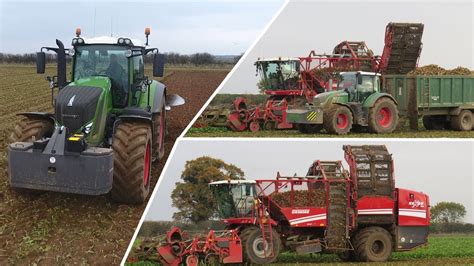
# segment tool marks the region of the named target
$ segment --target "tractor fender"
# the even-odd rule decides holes
[[[27,117],[43,119],[49,121],[54,125],[56,124],[56,120],[53,114],[45,112],[22,112],[15,114],[18,116],[22,115]]]
[[[166,104],[166,86],[160,82],[154,81],[150,87],[151,90],[153,86],[155,88],[150,92],[153,92],[153,104],[151,109],[153,113],[157,113],[161,112],[161,111]]]
[[[398,103],[393,96],[387,93],[375,93],[366,98],[366,99],[363,104],[364,109],[365,108],[369,108],[373,107],[376,101],[382,98],[387,98],[391,99],[398,107]]]
[[[113,134],[115,134],[117,126],[124,121],[141,121],[150,124],[152,130],[153,132],[153,128],[152,119],[150,116],[132,115],[119,115],[115,120],[113,126]]]

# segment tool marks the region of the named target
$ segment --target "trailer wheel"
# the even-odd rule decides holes
[[[268,241],[264,240],[260,228],[256,227],[246,227],[239,236],[241,237],[244,259],[246,262],[254,264],[269,264],[274,262],[277,258],[280,252],[281,248],[281,240],[279,234],[272,228],[272,243],[268,243]]]
[[[323,124],[326,131],[331,134],[336,134],[340,135],[343,134],[347,134],[351,130],[353,123],[353,119],[352,112],[347,107],[339,105],[334,105],[330,107],[324,112],[323,119]]]
[[[451,117],[451,125],[452,129],[460,131],[468,131],[473,129],[473,115],[471,111],[469,110],[462,110],[459,115]]]
[[[114,151],[114,168],[113,183],[111,193],[112,198],[116,201],[127,203],[140,203],[144,202],[149,192],[151,172],[152,136],[150,125],[142,122],[122,122],[116,128],[116,132],[113,139],[112,148]]]
[[[153,115],[153,128],[154,126],[153,135],[153,151],[152,161],[155,161],[160,159],[163,158],[165,151],[165,146],[166,124],[166,113],[164,105],[162,109],[160,112]]]
[[[355,250],[355,254],[358,260],[362,262],[383,262],[387,261],[390,257],[393,249],[392,238],[388,231],[380,227],[368,227],[363,229],[358,232],[355,238],[354,244]]]
[[[423,116],[423,124],[426,130],[442,130],[446,128],[447,120],[445,116]]]
[[[393,132],[396,128],[398,124],[398,110],[396,104],[390,99],[385,97],[376,101],[373,107],[369,109],[369,114],[368,127],[370,132],[377,133],[389,133]]]

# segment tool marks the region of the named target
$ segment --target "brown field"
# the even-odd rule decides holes
[[[0,65],[0,143],[1,147],[0,154],[0,265],[11,264],[36,264],[47,265],[67,262],[69,264],[119,264],[123,256],[144,209],[146,204],[132,206],[114,203],[108,195],[94,197],[59,193],[47,192],[37,195],[24,195],[13,192],[8,185],[6,150],[11,129],[16,119],[15,113],[27,111],[52,111],[50,91],[43,75],[37,75],[33,65]],[[186,99],[186,104],[170,111],[168,118],[168,134],[166,142],[166,155],[161,161],[153,165],[152,189],[153,189],[175,140],[227,74],[229,70],[180,69],[170,68],[162,81],[168,86],[168,93],[177,93]],[[52,75],[55,70],[48,66],[47,74]]]

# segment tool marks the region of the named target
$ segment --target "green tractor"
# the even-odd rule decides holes
[[[337,89],[329,92],[321,93],[314,97],[313,102],[307,105],[303,108],[289,108],[287,112],[287,122],[294,124],[302,133],[316,133],[324,128],[328,134],[346,134],[350,132],[353,127],[367,127],[370,132],[377,133],[391,133],[396,129],[399,117],[397,103],[393,97],[389,94],[380,92],[381,85],[380,78],[380,74],[369,72],[357,71],[359,72],[341,72],[338,78],[339,80]]]
[[[51,88],[54,113],[38,112],[19,113],[20,118],[11,135],[11,142],[8,146],[9,175],[11,187],[21,191],[51,191],[93,195],[110,194],[114,201],[129,203],[143,203],[149,193],[151,177],[151,162],[163,158],[166,129],[166,112],[174,106],[184,104],[184,99],[177,95],[169,95],[164,84],[148,78],[144,72],[144,61],[147,54],[153,54],[153,76],[162,77],[164,70],[164,55],[159,53],[157,48],[147,48],[150,31],[147,27],[145,46],[138,40],[126,38],[106,37],[84,38],[80,36],[80,29],[76,30],[76,36],[72,41],[72,49],[66,49],[61,41],[56,40],[57,47],[43,47],[37,55],[37,73],[41,74],[45,72],[46,51],[54,51],[57,56],[57,76],[47,77]],[[66,56],[72,57],[71,81],[66,80]],[[57,96],[53,91],[58,88]]]

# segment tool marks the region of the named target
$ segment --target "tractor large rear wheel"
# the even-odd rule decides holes
[[[387,261],[390,257],[392,252],[393,247],[392,238],[388,231],[383,228],[379,227],[367,227],[358,232],[355,238],[354,244],[355,250],[355,254],[358,261],[365,262],[383,262]]]
[[[144,202],[149,192],[151,172],[152,136],[151,128],[149,124],[141,122],[122,122],[116,128],[116,132],[113,139],[112,147],[114,151],[114,165],[113,186],[111,192],[112,198],[116,201],[126,203],[140,203]]]
[[[368,125],[369,131],[375,133],[390,133],[394,131],[397,127],[398,123],[398,110],[396,104],[390,99],[385,97],[380,99],[376,101],[373,107],[369,109]]]
[[[272,228],[272,240],[270,243],[269,239],[265,240],[262,235],[262,231],[257,227],[247,227],[242,232],[240,236],[242,243],[243,253],[245,262],[253,264],[269,264],[274,262],[277,258],[280,252],[281,248],[281,240],[279,234]],[[270,238],[267,235],[266,238]]]
[[[340,135],[349,133],[353,125],[353,116],[351,111],[347,107],[339,105],[333,105],[324,111],[323,122],[325,130],[330,134],[336,134]]]

